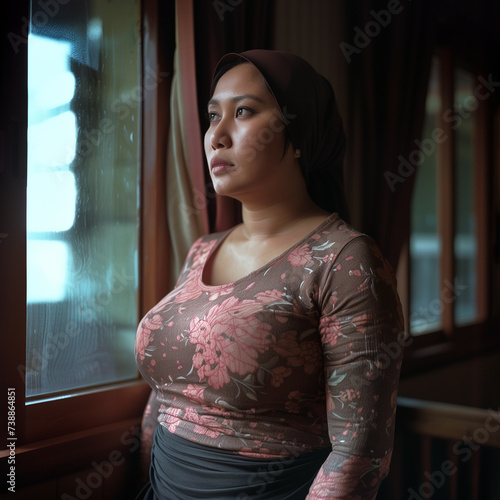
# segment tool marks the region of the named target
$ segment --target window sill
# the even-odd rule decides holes
[[[116,466],[121,464],[139,449],[141,420],[151,389],[144,381],[134,383],[69,397],[34,403],[26,404],[26,434],[17,441],[14,455],[15,463],[16,489],[52,479],[78,471],[93,469],[103,462]],[[0,462],[3,470],[10,470],[10,449],[1,449],[0,454]]]
[[[15,477],[16,489],[42,482],[48,481],[67,474],[82,470],[94,469],[98,474],[102,468],[107,470],[121,465],[134,453],[140,448],[140,428],[141,418],[137,417],[95,428],[51,439],[36,442],[15,448]],[[9,470],[9,450],[0,450],[0,460],[3,470]]]
[[[413,337],[406,345],[402,368],[402,378],[425,372],[432,369],[438,368],[444,365],[466,360],[487,353],[500,350],[500,325],[488,323],[484,323],[460,327],[455,330],[452,335],[447,335],[443,332],[435,332]]]
[[[101,390],[96,390],[61,398],[30,403],[26,404],[26,434],[22,444],[27,444],[70,434],[125,420],[141,417],[146,405],[151,389],[143,380],[118,386],[108,387]]]

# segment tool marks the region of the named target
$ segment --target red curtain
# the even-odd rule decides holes
[[[194,17],[195,45],[199,114],[203,134],[208,124],[206,117],[206,105],[210,97],[210,88],[213,71],[218,61],[225,53],[242,51],[259,48],[270,49],[272,44],[274,1],[270,0],[254,0],[250,1],[238,0],[229,1],[207,1],[194,2]],[[208,200],[209,223],[211,231],[219,231],[227,229],[233,226],[241,220],[239,203],[227,197],[216,196],[212,188],[205,162],[203,166]]]
[[[436,2],[345,2],[344,43],[338,46],[344,54],[343,75],[345,83],[343,98],[347,99],[347,112],[344,118],[348,143],[345,166],[346,189],[353,226],[372,236],[378,243],[383,253],[393,266],[397,266],[403,244],[409,239],[411,197],[420,155],[420,144],[425,114],[425,102],[435,40]]]

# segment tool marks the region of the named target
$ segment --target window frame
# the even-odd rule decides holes
[[[15,388],[16,488],[47,480],[90,467],[92,462],[108,459],[111,450],[128,456],[138,450],[140,423],[151,389],[137,371],[137,377],[130,381],[68,391],[60,395],[26,399],[25,386],[19,367],[26,363],[26,328],[18,325],[26,325],[26,228],[27,130],[27,20],[30,16],[30,0],[8,3],[5,20],[8,31],[25,40],[17,45],[16,51],[4,37],[4,61],[10,70],[9,79],[2,79],[2,108],[3,117],[0,138],[6,146],[0,166],[0,278],[0,299],[5,312],[3,330],[8,354],[0,369],[6,388]],[[139,282],[139,319],[167,293],[168,280],[167,235],[164,191],[157,188],[165,183],[163,160],[166,146],[157,132],[159,123],[169,112],[168,91],[171,79],[165,78],[165,87],[147,85],[145,68],[162,69],[165,60],[159,27],[159,2],[155,0],[141,0],[141,77],[143,94],[141,111],[140,164],[141,178],[140,187]],[[3,424],[1,432],[0,462],[8,471],[7,426]],[[169,13],[173,13],[172,2],[168,2]]]
[[[476,292],[477,314],[476,319],[468,324],[460,325],[455,324],[454,312],[455,300],[442,300],[442,324],[440,329],[409,336],[402,371],[403,375],[421,372],[437,366],[500,348],[500,335],[495,331],[492,310],[492,284],[488,267],[493,260],[492,243],[493,227],[492,206],[492,189],[494,173],[493,156],[493,106],[490,99],[479,100],[479,107],[471,113],[474,121],[473,158],[475,228],[477,248],[476,263],[477,288]],[[442,240],[442,249],[440,259],[440,283],[455,283],[454,245],[455,227],[455,195],[454,188],[456,135],[449,120],[443,119],[444,110],[453,109],[455,89],[455,69],[460,68],[471,72],[476,79],[479,75],[488,76],[486,68],[491,67],[479,54],[473,63],[470,58],[459,58],[457,49],[452,49],[450,44],[437,47],[435,53],[438,60],[441,107],[438,125],[450,139],[436,145],[440,195],[438,200],[439,230]],[[410,305],[410,260],[409,241],[403,247],[397,274],[406,318],[411,314]]]

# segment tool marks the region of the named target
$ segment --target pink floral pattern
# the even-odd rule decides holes
[[[204,403],[205,399],[203,394],[205,389],[203,386],[189,384],[186,389],[183,390],[183,394],[193,402],[195,403],[202,404]]]
[[[349,457],[338,466],[336,470],[329,470],[328,463],[320,469],[316,479],[310,490],[307,500],[332,499],[343,499],[356,500],[375,499],[380,480],[384,478],[388,473],[391,455],[389,453],[380,460],[373,460],[367,457],[353,456]],[[362,490],[363,494],[359,494]],[[374,481],[374,478],[379,479]],[[363,489],[359,486],[362,485]]]
[[[287,258],[288,262],[295,267],[301,267],[307,264],[311,258],[312,253],[308,244],[304,244],[291,251]]]
[[[197,273],[193,272],[190,280],[188,280],[182,290],[177,294],[175,298],[175,302],[179,303],[183,303],[190,300],[193,300],[199,297],[202,293],[195,279],[196,274]]]
[[[228,433],[228,427],[230,428],[232,421],[225,419],[219,422],[216,417],[209,415],[199,415],[195,407],[189,407],[185,410],[184,419],[195,424],[193,430],[194,433],[206,436],[212,439],[216,439],[223,432]]]
[[[152,332],[161,328],[163,324],[163,318],[159,314],[155,314],[152,318],[146,317],[143,319],[138,329],[138,332],[136,336],[136,341],[135,348],[136,352],[141,360],[145,360],[145,351],[149,344]]]
[[[281,256],[248,277],[222,286],[206,286],[202,278],[205,265],[228,233],[213,234],[199,239],[191,248],[175,289],[147,314],[139,325],[136,341],[136,357],[139,370],[155,390],[156,402],[151,400],[152,410],[145,419],[153,426],[155,420],[181,437],[250,457],[273,458],[331,446],[332,452],[319,471],[308,495],[309,500],[342,498],[348,500],[374,498],[380,482],[387,474],[390,461],[399,374],[402,349],[394,349],[389,364],[383,346],[397,342],[403,329],[402,315],[392,271],[370,239],[353,230],[333,214],[323,224]]]
[[[175,433],[177,427],[181,421],[180,414],[181,416],[181,410],[177,408],[166,408],[166,406],[162,404],[159,409],[160,414],[158,418],[159,422],[163,424],[170,432]]]
[[[267,349],[271,341],[271,325],[260,322],[252,312],[252,304],[246,304],[233,297],[226,299],[221,303],[212,307],[205,318],[193,317],[190,326],[190,342],[197,345],[193,360],[193,366],[197,369],[200,382],[207,378],[209,385],[217,390],[230,381],[229,371],[242,376],[255,372],[259,365],[257,361],[258,355]]]

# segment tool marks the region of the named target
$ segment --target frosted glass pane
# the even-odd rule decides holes
[[[411,271],[410,330],[412,334],[419,334],[438,329],[441,325],[442,315],[440,296],[440,275],[439,264],[441,252],[441,240],[438,229],[438,201],[437,146],[428,154],[422,155],[423,160],[416,171],[416,176],[411,211],[410,260]],[[441,107],[438,83],[437,59],[433,65],[426,103],[426,116],[422,138],[422,142],[432,140],[434,131],[438,125],[438,118]]]
[[[56,15],[43,17],[44,23],[38,23],[39,2],[33,0],[31,25],[28,40],[28,175],[27,198],[27,342],[26,371],[26,396],[54,395],[76,389],[133,379],[137,376],[133,353],[135,332],[138,321],[137,295],[138,223],[140,100],[130,98],[140,90],[140,6],[138,0],[83,0],[77,3],[60,4]]]
[[[69,277],[70,261],[70,246],[65,242],[56,240],[52,241],[37,240],[32,238],[27,241],[27,300],[28,304],[40,302],[45,303],[63,301],[66,295],[66,287]]]
[[[29,233],[38,232],[55,232],[68,230],[73,226],[75,219],[77,195],[75,176],[70,170],[54,170],[53,172],[33,173],[29,177],[29,182],[27,188],[27,229]]]
[[[473,146],[474,120],[475,104],[477,100],[474,96],[475,83],[471,74],[457,69],[456,78],[455,101],[462,108],[460,125],[456,131],[456,194],[455,219],[456,231],[454,244],[456,279],[460,291],[457,295],[455,310],[455,323],[462,324],[475,320],[477,314],[476,293],[476,256],[477,252],[476,237],[476,227],[474,207]]]
[[[47,171],[54,172],[56,167],[66,166],[74,159],[77,139],[77,126],[76,115],[71,111],[65,111],[51,118],[40,118],[38,123],[28,124],[28,157],[30,161],[30,167],[35,168],[37,173]],[[40,112],[39,117],[45,116]],[[35,109],[31,114],[35,114]]]

